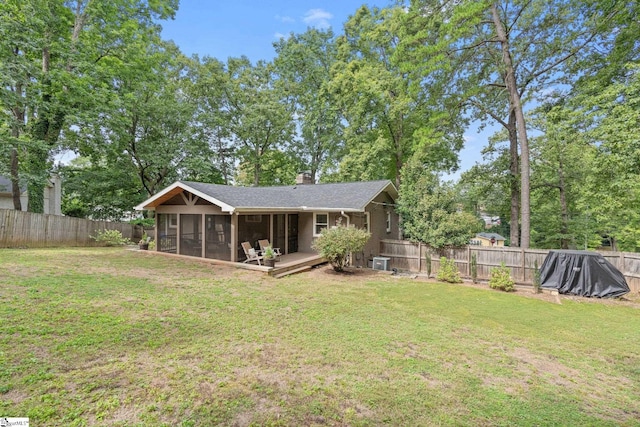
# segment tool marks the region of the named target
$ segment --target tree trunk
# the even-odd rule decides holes
[[[519,176],[519,167],[518,144],[515,115],[512,110],[509,115],[508,126],[507,128],[510,142],[510,190],[511,198],[510,221],[510,246],[515,247],[520,247],[519,236],[520,195]]]
[[[530,243],[530,174],[528,141],[524,116],[520,95],[518,89],[512,60],[510,52],[510,47],[505,28],[500,18],[496,4],[491,4],[491,11],[497,35],[497,40],[500,44],[502,49],[502,58],[505,69],[504,81],[509,95],[510,110],[515,114],[517,133],[521,148],[521,236],[520,247],[525,249],[529,247]]]
[[[19,168],[18,153],[16,148],[12,148],[11,152],[11,156],[10,177],[12,185],[12,196],[14,209],[21,211],[22,209],[21,201],[20,196],[21,195],[19,183]]]
[[[561,210],[561,226],[560,230],[561,234],[561,249],[569,249],[568,228],[568,209],[566,197],[566,192],[562,160],[560,158],[559,163],[558,173],[559,179],[559,191]]]
[[[19,164],[18,151],[15,145],[14,146],[11,151],[10,166],[10,178],[12,185],[12,196],[14,209],[21,211],[22,207],[20,196],[21,195],[19,177]],[[12,127],[12,136],[14,139],[14,145],[16,144],[20,135],[20,128],[24,125],[25,117],[25,110],[18,105],[13,108],[13,113],[15,121]],[[15,92],[18,97],[22,97],[22,84],[16,83]],[[18,52],[16,49],[15,53],[17,56]]]

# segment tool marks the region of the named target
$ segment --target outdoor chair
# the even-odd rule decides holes
[[[247,259],[243,262],[245,263],[253,261],[256,261],[261,267],[261,261],[263,258],[263,256],[259,255],[249,242],[242,242],[241,245],[244,251],[246,258]]]
[[[260,247],[260,251],[263,255],[266,248],[266,247],[271,246],[271,245],[268,239],[263,239],[265,240],[258,240],[258,243]],[[281,256],[280,248],[276,248],[272,247],[273,250],[276,256],[277,257]]]

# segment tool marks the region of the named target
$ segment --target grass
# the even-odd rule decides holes
[[[0,416],[29,417],[33,425],[105,426],[314,425],[640,425],[640,310],[633,304],[565,299],[559,304],[511,293],[370,274],[340,276],[323,269],[278,280],[247,271],[117,249],[0,250]]]

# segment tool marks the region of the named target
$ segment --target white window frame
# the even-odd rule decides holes
[[[391,221],[391,213],[392,212],[388,211],[386,213],[386,232],[389,233],[391,232],[391,226],[392,228]]]
[[[329,222],[330,218],[328,212],[314,212],[313,223],[313,236],[317,238],[321,234],[316,232],[318,226],[324,226],[325,230],[329,228]],[[318,223],[318,219],[317,221],[319,215],[326,215],[326,223]]]
[[[175,213],[171,214],[172,213],[168,214],[167,213],[168,219],[167,223],[169,228],[177,228],[178,224],[178,214]]]
[[[371,231],[370,212],[364,212],[364,227],[363,227],[366,231],[370,233]]]

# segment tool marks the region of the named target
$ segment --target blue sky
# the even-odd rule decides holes
[[[197,54],[201,57],[207,55],[226,62],[227,57],[245,55],[253,62],[261,59],[270,60],[276,55],[271,43],[292,32],[302,34],[308,27],[325,28],[332,27],[335,32],[341,32],[343,23],[363,4],[371,6],[384,7],[391,3],[386,0],[375,1],[349,0],[301,0],[297,1],[273,0],[256,1],[244,0],[219,1],[213,0],[182,0],[175,20],[162,22],[163,38],[173,40],[187,56]]]
[[[369,1],[355,0],[302,0],[296,1],[274,0],[255,1],[249,0],[222,1],[210,0],[182,0],[178,11],[174,20],[161,22],[163,38],[173,40],[185,55],[211,56],[225,62],[230,57],[246,56],[253,62],[263,59],[270,60],[276,55],[272,43],[291,33],[303,33],[308,27],[325,28],[332,27],[336,33],[341,33],[343,24],[363,4],[370,6],[385,7],[392,3],[387,0],[373,0]],[[474,125],[465,135],[465,147],[460,154],[460,171],[444,179],[457,179],[461,171],[467,170],[482,158],[480,152],[494,128],[490,127],[479,135]]]

